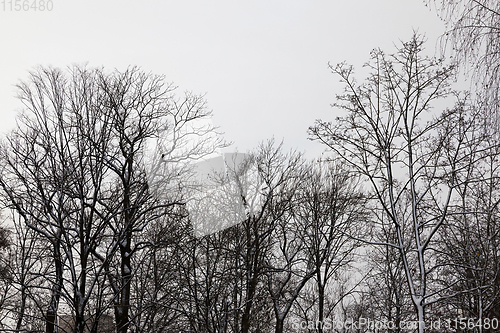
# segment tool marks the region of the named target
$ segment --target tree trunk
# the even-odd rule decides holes
[[[242,318],[241,331],[243,333],[248,333],[250,326],[250,313],[252,308],[253,302],[253,298],[255,293],[256,283],[256,279],[252,279],[249,286],[247,290],[247,296],[246,303],[244,311]]]
[[[75,328],[74,332],[77,333],[84,333],[85,325],[85,319],[83,313],[77,313],[80,312],[81,311],[77,311],[75,314]]]
[[[258,248],[258,241],[257,244],[257,248],[254,255],[251,254],[253,249],[251,246],[247,251],[247,260],[250,261],[248,266],[247,277],[246,304],[242,318],[241,331],[243,333],[248,333],[250,326],[250,315],[252,308],[257,285],[258,281],[258,270],[259,266],[258,259],[260,252]]]
[[[121,289],[119,297],[119,302],[115,306],[115,311],[116,327],[117,333],[127,333],[130,324],[129,321],[130,296],[131,282],[131,257],[130,259],[131,247],[130,249],[131,238],[129,234],[125,241],[120,244],[121,262]]]
[[[284,320],[285,316],[276,318],[276,320],[275,333],[283,333],[284,327]]]
[[[318,296],[319,300],[318,309],[318,318],[319,322],[318,329],[318,333],[323,333],[324,317],[324,305],[325,291],[325,287],[318,279]],[[318,273],[319,276],[322,273]]]
[[[56,332],[57,322],[57,315],[60,296],[61,295],[63,276],[63,265],[61,256],[60,251],[60,239],[57,239],[54,243],[54,259],[56,274],[56,278],[54,283],[52,287],[51,298],[46,314],[46,333],[52,333]],[[56,235],[56,239],[59,236],[60,235]]]
[[[84,314],[85,306],[85,299],[87,276],[87,258],[85,245],[82,241],[80,244],[80,253],[82,254],[81,263],[81,274],[80,281],[79,290],[75,290],[74,300],[75,312],[75,333],[84,333],[85,325],[85,318]],[[81,228],[79,233],[83,234],[83,228]],[[78,286],[75,282],[75,287],[78,288]]]

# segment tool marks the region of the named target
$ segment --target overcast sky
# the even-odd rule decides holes
[[[257,146],[259,142],[273,137],[284,140],[287,147],[295,147],[312,156],[322,151],[322,146],[307,141],[307,128],[317,119],[333,119],[336,113],[330,106],[341,89],[337,79],[328,69],[328,62],[334,64],[345,60],[359,68],[368,59],[370,50],[379,47],[390,53],[394,51],[394,45],[411,37],[414,29],[428,37],[427,49],[434,55],[436,40],[443,31],[443,23],[424,4],[422,0],[259,0],[151,0],[147,1],[81,0],[52,0],[52,11],[11,11],[8,5],[0,10],[1,51],[0,56],[0,104],[2,119],[0,131],[13,126],[16,112],[20,106],[15,98],[14,84],[27,77],[27,72],[38,65],[65,67],[72,64],[82,64],[122,70],[131,65],[138,65],[146,71],[166,75],[167,80],[179,86],[179,93],[186,90],[205,94],[214,115],[213,121],[225,134],[225,138],[235,143],[229,150],[244,152]]]

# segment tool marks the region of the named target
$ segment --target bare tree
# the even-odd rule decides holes
[[[42,91],[47,81],[38,78],[34,79],[36,88],[40,94],[29,92],[26,98],[33,101],[32,109],[41,122],[41,127],[31,118],[25,116],[23,120],[26,126],[11,135],[6,146],[3,147],[3,160],[6,165],[2,177],[2,187],[10,202],[11,206],[22,218],[26,224],[51,244],[55,274],[52,280],[51,300],[46,313],[46,332],[54,332],[56,328],[58,308],[63,285],[63,273],[65,260],[61,246],[63,240],[62,231],[64,227],[66,214],[64,204],[65,198],[63,184],[68,180],[67,171],[63,169],[66,159],[59,166],[61,155],[57,156],[58,149],[64,148],[64,140],[57,129],[62,124],[56,120],[55,112],[48,116],[48,108],[51,104],[47,103]],[[63,83],[57,78],[56,72],[52,78],[50,73],[48,83],[56,86]],[[60,107],[60,99],[53,98],[54,108]],[[40,103],[34,99],[40,96]]]
[[[448,216],[452,195],[461,180],[457,178],[457,171],[464,166],[463,156],[471,143],[457,132],[455,125],[464,121],[464,114],[457,109],[446,110],[436,117],[427,114],[438,99],[449,96],[449,87],[453,73],[453,67],[444,65],[441,61],[424,57],[422,53],[423,40],[416,35],[408,42],[403,44],[395,55],[387,56],[380,50],[373,51],[368,67],[372,71],[365,84],[357,85],[353,77],[353,67],[342,64],[331,68],[346,85],[345,94],[340,96],[336,106],[347,112],[346,116],[337,118],[335,123],[319,121],[310,130],[311,138],[325,144],[366,179],[379,206],[386,214],[386,223],[392,224],[396,242],[389,242],[374,239],[373,244],[393,247],[397,250],[402,261],[407,288],[411,298],[419,325],[419,332],[424,332],[425,308],[436,300],[434,293],[428,293],[428,279],[435,267],[433,243]],[[409,205],[405,213],[397,210],[402,201]]]
[[[468,160],[467,167],[457,173],[457,177],[464,180],[457,187],[457,195],[452,210],[453,214],[449,219],[449,223],[442,229],[442,254],[439,261],[449,263],[436,280],[436,284],[447,288],[456,292],[456,297],[447,302],[455,312],[462,312],[465,316],[477,318],[483,322],[485,318],[498,318],[500,301],[499,277],[500,253],[498,249],[498,235],[500,231],[498,221],[498,206],[500,202],[500,195],[498,191],[499,171],[498,158],[500,151],[499,138],[494,125],[494,121],[482,109],[476,118],[467,120],[476,130],[463,135],[470,141],[475,141],[468,154],[464,158]],[[474,104],[464,102],[464,107],[477,108]],[[475,181],[464,181],[471,178]],[[481,326],[478,331],[484,331]]]
[[[259,175],[265,187],[264,194],[266,198],[266,209],[269,215],[269,222],[272,226],[271,243],[266,259],[265,282],[273,308],[275,324],[275,332],[283,332],[285,320],[303,287],[316,274],[316,268],[309,264],[309,255],[306,244],[298,235],[302,232],[303,225],[297,222],[293,213],[293,208],[297,201],[297,194],[301,183],[305,178],[304,158],[297,152],[284,153],[280,146],[276,147],[272,141],[262,146],[257,164]]]
[[[219,182],[223,187],[224,194],[221,199],[225,202],[217,206],[224,212],[232,211],[231,218],[236,220],[237,224],[228,230],[225,247],[229,252],[233,267],[228,275],[231,282],[230,293],[227,298],[230,304],[229,311],[230,318],[229,328],[235,332],[245,332],[264,330],[268,330],[272,327],[269,319],[270,304],[265,291],[264,279],[266,270],[266,258],[271,250],[274,221],[268,208],[279,183],[265,183],[260,165],[266,161],[273,163],[275,168],[279,167],[278,162],[274,160],[276,156],[268,156],[266,148],[274,143],[268,142],[268,144],[263,144],[251,153],[242,155],[243,159],[237,162],[238,154],[228,155],[230,160],[226,162],[228,171],[220,177]]]
[[[20,119],[20,126],[12,132],[3,148],[3,155],[5,166],[1,184],[10,206],[25,224],[39,235],[39,245],[47,241],[50,245],[56,274],[47,280],[52,284],[51,299],[46,316],[46,332],[56,332],[58,308],[62,297],[75,315],[74,323],[76,332],[83,332],[85,325],[84,313],[91,293],[102,274],[87,276],[93,265],[91,258],[92,251],[99,246],[105,229],[106,220],[101,218],[98,203],[106,174],[103,157],[109,150],[109,139],[108,120],[97,107],[101,101],[95,83],[98,71],[74,67],[68,79],[60,70],[48,68],[31,72],[30,81],[19,85],[19,97],[27,109]],[[93,145],[98,141],[100,146]]]
[[[483,102],[491,114],[498,117],[498,102],[500,97],[498,93],[500,86],[500,3],[495,0],[425,0],[426,3],[434,3],[438,13],[446,24],[446,32],[442,37],[443,52],[451,50],[452,55],[465,71],[472,71],[472,76],[478,84],[477,90],[478,96]]]
[[[210,199],[196,206],[197,212],[196,219],[205,219],[211,224],[224,220],[224,225],[233,225],[227,229],[201,236],[191,242],[191,260],[187,261],[192,265],[184,274],[187,278],[186,291],[190,299],[185,306],[186,317],[190,317],[190,327],[191,331],[234,332],[252,332],[272,329],[272,304],[266,289],[266,276],[270,269],[268,261],[272,254],[277,220],[284,212],[278,212],[274,204],[279,196],[283,196],[287,188],[284,184],[290,183],[296,169],[282,164],[284,154],[281,145],[276,145],[272,140],[246,155],[243,160],[236,163],[230,162],[226,171],[213,177],[217,190],[210,192]],[[227,222],[228,219],[237,219],[235,223]]]
[[[56,332],[60,301],[71,314],[66,320],[72,331],[83,332],[86,328],[96,333],[100,317],[113,306],[119,332],[126,332],[130,324],[130,289],[134,271],[131,265],[134,253],[154,243],[139,237],[149,223],[171,212],[173,206],[183,206],[181,180],[188,168],[187,162],[211,153],[222,144],[213,126],[204,122],[210,114],[202,97],[187,94],[184,99],[177,99],[173,94],[174,87],[164,83],[164,77],[146,74],[134,67],[123,73],[106,74],[102,69],[88,69],[76,66],[70,69],[69,76],[59,69],[43,68],[31,73],[30,80],[19,85],[20,97],[26,108],[17,128],[9,136],[2,149],[3,165],[0,184],[9,207],[13,209],[21,221],[38,235],[37,244],[51,249],[52,263],[42,262],[40,275],[50,286],[50,301],[46,308],[46,332]],[[153,156],[147,156],[148,144],[152,146]]]
[[[313,232],[311,224],[295,215],[293,208],[302,201],[299,192],[307,177],[305,162],[299,153],[283,153],[281,145],[276,145],[272,140],[263,144],[238,165],[215,177],[219,191],[212,191],[206,205],[198,205],[196,209],[206,214],[196,213],[196,219],[204,218],[211,223],[227,219],[240,219],[238,223],[229,223],[230,228],[201,236],[183,247],[191,251],[182,274],[186,277],[184,287],[186,298],[183,315],[188,319],[190,331],[225,332],[249,332],[273,329],[283,331],[285,319],[305,284],[314,276],[314,270],[308,264],[312,247],[311,240],[300,235],[306,231]],[[288,292],[293,289],[292,295]]]
[[[137,242],[136,235],[142,232],[147,225],[164,214],[173,206],[185,204],[178,187],[172,187],[172,183],[177,184],[183,171],[182,162],[195,160],[210,154],[223,145],[222,141],[216,136],[215,128],[205,122],[211,115],[202,96],[187,93],[182,99],[172,95],[174,87],[164,82],[164,77],[146,74],[134,67],[122,73],[117,72],[111,75],[102,75],[99,80],[99,87],[105,96],[103,105],[111,119],[111,134],[114,138],[114,151],[107,155],[106,166],[116,180],[116,185],[112,190],[112,195],[103,203],[112,214],[113,218],[109,220],[113,236],[117,241],[119,269],[107,275],[114,294],[113,298],[115,317],[118,332],[127,332],[130,324],[129,316],[131,292],[131,281],[133,277],[132,255],[150,242]],[[147,144],[150,139],[156,140],[156,153],[149,162],[146,153]],[[147,166],[151,165],[146,175]],[[164,195],[153,195],[159,192]]]
[[[344,298],[351,296],[355,288],[347,287],[347,281],[341,278],[341,272],[349,271],[356,251],[360,244],[348,235],[362,236],[363,225],[368,216],[364,209],[366,199],[359,189],[359,178],[333,161],[319,161],[310,162],[306,177],[299,189],[293,209],[296,222],[302,225],[303,230],[296,235],[304,242],[307,249],[311,266],[316,268],[316,273],[311,284],[312,291],[299,300],[302,320],[310,327],[312,322],[317,332],[323,332],[323,327],[328,323],[324,320],[333,316],[335,310]],[[340,293],[335,292],[336,288]]]

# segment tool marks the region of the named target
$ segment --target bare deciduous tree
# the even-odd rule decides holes
[[[30,81],[19,85],[19,97],[27,109],[20,119],[20,126],[12,132],[3,148],[4,169],[1,184],[12,208],[22,221],[40,237],[39,242],[49,242],[55,270],[53,278],[46,276],[52,285],[51,298],[45,319],[47,332],[56,331],[59,306],[62,297],[65,305],[69,306],[74,314],[75,331],[83,332],[85,325],[85,311],[91,294],[103,272],[97,268],[97,275],[89,276],[94,263],[91,259],[92,251],[99,247],[107,222],[100,214],[98,201],[105,185],[104,155],[109,151],[109,140],[108,120],[97,107],[102,101],[96,86],[97,71],[74,67],[68,79],[59,69],[43,68],[31,73]]]
[[[342,63],[331,69],[346,84],[345,94],[340,96],[336,106],[348,113],[343,117],[338,117],[334,123],[319,121],[310,130],[311,138],[325,144],[366,179],[379,206],[386,215],[385,223],[392,224],[396,242],[387,242],[383,240],[372,240],[372,244],[394,247],[401,258],[407,287],[415,310],[415,317],[420,323],[419,332],[424,332],[425,308],[436,300],[434,293],[428,293],[429,276],[435,268],[433,242],[437,239],[438,231],[446,223],[453,193],[462,180],[457,178],[457,173],[463,166],[463,157],[471,143],[456,131],[456,124],[464,121],[464,114],[457,109],[446,110],[437,116],[431,116],[429,112],[437,100],[449,96],[449,86],[453,77],[453,67],[447,66],[440,61],[422,56],[423,40],[415,35],[409,42],[403,44],[394,55],[387,56],[380,50],[373,51],[368,65],[372,72],[365,83],[358,85],[353,76],[353,68]],[[408,206],[408,210],[398,210],[398,205],[404,201]]]
[[[498,235],[500,231],[498,221],[498,206],[500,202],[500,193],[498,193],[499,171],[498,161],[500,150],[499,138],[492,120],[482,109],[474,119],[464,119],[474,131],[464,134],[468,141],[475,143],[463,158],[467,161],[466,167],[457,172],[457,177],[462,180],[456,188],[457,195],[451,210],[452,214],[442,231],[441,254],[439,262],[445,267],[434,283],[454,291],[457,296],[448,302],[452,310],[460,312],[469,317],[475,317],[482,321],[486,318],[498,318],[500,299],[500,279],[499,274],[500,256],[498,240]],[[464,107],[477,108],[474,104],[464,103]]]
[[[89,69],[75,66],[66,74],[59,69],[45,68],[32,72],[29,81],[19,84],[19,96],[25,107],[17,129],[12,132],[2,147],[3,166],[0,182],[6,202],[24,224],[37,233],[36,243],[48,249],[53,263],[41,262],[40,276],[50,287],[50,302],[46,305],[37,301],[37,306],[46,308],[45,320],[47,333],[57,331],[61,301],[65,312],[71,313],[65,320],[70,329],[80,333],[87,329],[97,333],[99,318],[110,308],[114,309],[118,332],[127,332],[130,323],[131,282],[135,269],[131,266],[133,254],[154,243],[140,236],[150,222],[171,213],[171,207],[183,205],[181,178],[188,169],[188,162],[209,154],[222,145],[213,126],[206,122],[210,114],[202,97],[189,94],[179,100],[173,94],[174,86],[165,83],[163,77],[147,74],[134,67],[126,71],[107,74],[102,69]],[[154,154],[148,157],[148,143]]]
[[[472,71],[472,76],[478,84],[477,91],[479,99],[483,101],[490,114],[499,117],[498,108],[500,97],[499,93],[500,83],[500,3],[495,0],[425,0],[426,3],[434,3],[438,13],[446,24],[446,33],[442,36],[443,52],[451,50],[452,55],[465,71]],[[497,122],[493,125],[498,126]]]
[[[316,328],[316,332],[322,333],[326,318],[334,317],[334,312],[343,299],[349,297],[355,288],[347,287],[347,282],[340,278],[341,273],[350,270],[356,250],[360,244],[348,235],[362,236],[363,225],[368,217],[364,208],[367,201],[359,189],[358,177],[333,161],[313,161],[309,165],[305,179],[299,188],[293,209],[296,222],[302,225],[302,231],[298,233],[297,237],[301,238],[307,248],[310,264],[317,269],[314,278],[310,283],[312,291],[299,301],[301,309],[301,318],[310,327],[312,322]],[[336,288],[340,293],[334,292]]]
[[[164,77],[146,74],[134,67],[124,72],[111,75],[102,75],[98,84],[105,97],[104,107],[111,120],[111,133],[114,137],[115,149],[106,157],[106,165],[117,181],[112,193],[105,205],[112,214],[113,218],[109,220],[110,227],[117,242],[119,269],[107,275],[114,293],[113,298],[115,317],[118,332],[127,332],[130,324],[129,317],[131,290],[131,281],[133,277],[132,257],[141,247],[146,246],[148,242],[136,242],[135,235],[142,232],[150,222],[169,212],[169,208],[176,205],[183,205],[182,191],[175,187],[171,187],[182,171],[182,162],[196,160],[210,154],[223,145],[222,141],[216,136],[215,127],[204,123],[211,115],[202,97],[191,94],[187,94],[180,99],[172,95],[174,87],[164,83]],[[152,160],[148,161],[145,152],[150,139],[156,140],[157,146]],[[148,171],[153,174],[147,175],[145,162],[149,162],[151,166]]]

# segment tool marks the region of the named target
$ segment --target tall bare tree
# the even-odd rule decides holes
[[[126,332],[130,324],[130,289],[133,276],[132,257],[136,251],[154,243],[139,237],[149,223],[170,212],[170,207],[183,205],[181,177],[188,169],[187,162],[211,153],[221,145],[214,127],[207,121],[210,114],[202,97],[187,93],[184,98],[176,98],[173,93],[174,86],[165,83],[163,77],[147,74],[134,67],[124,72],[106,73],[102,70],[75,66],[69,70],[69,75],[58,69],[44,68],[32,72],[29,81],[19,84],[19,97],[26,107],[17,127],[8,137],[2,148],[3,166],[0,184],[9,207],[13,209],[23,223],[38,234],[38,244],[48,244],[53,264],[41,263],[46,268],[45,283],[51,284],[50,301],[46,308],[46,332],[55,332],[58,324],[59,305],[62,300],[71,313],[67,323],[75,332],[98,331],[98,320],[111,306],[114,310],[118,332]]]
[[[52,285],[51,297],[46,316],[46,332],[56,331],[58,310],[61,299],[72,309],[75,316],[74,324],[76,332],[83,332],[85,324],[84,314],[89,297],[100,275],[88,276],[93,264],[91,258],[92,250],[99,246],[108,222],[99,215],[98,201],[105,183],[104,155],[109,151],[109,137],[108,120],[97,107],[102,101],[96,87],[97,70],[89,70],[76,67],[71,70],[69,77],[58,69],[42,68],[31,73],[30,81],[19,84],[19,97],[26,108],[17,128],[10,135],[2,150],[5,167],[2,177],[1,184],[10,206],[25,224],[42,238],[38,241],[51,244],[55,275],[48,280]],[[100,146],[93,145],[98,141]]]
[[[344,64],[331,67],[332,71],[339,76],[346,86],[345,93],[339,96],[337,107],[347,114],[342,117],[338,117],[335,122],[318,121],[310,130],[311,138],[322,142],[367,180],[378,206],[386,215],[385,223],[392,224],[396,242],[387,242],[383,240],[372,240],[372,244],[390,246],[397,250],[402,261],[406,283],[415,311],[415,318],[419,323],[419,332],[424,332],[425,308],[436,300],[434,293],[428,293],[429,275],[436,269],[433,243],[437,239],[438,231],[446,223],[453,193],[464,179],[457,179],[457,173],[466,163],[463,158],[470,146],[475,145],[458,132],[456,125],[462,123],[467,131],[466,116],[460,107],[442,112],[435,116],[428,113],[439,99],[449,96],[449,87],[453,76],[454,68],[434,59],[422,55],[423,40],[416,34],[409,42],[403,43],[396,54],[387,56],[380,50],[373,51],[367,67],[372,71],[365,83],[358,85],[353,76],[353,68]],[[402,211],[397,208],[403,201],[409,208]]]
[[[296,235],[301,238],[307,248],[310,265],[316,268],[316,274],[309,284],[309,292],[304,293],[298,302],[297,316],[309,327],[313,325],[316,332],[323,332],[326,323],[325,318],[332,318],[344,297],[349,297],[354,289],[340,290],[347,286],[340,286],[347,281],[339,277],[351,268],[355,253],[360,243],[349,236],[355,234],[361,237],[364,223],[368,216],[364,210],[366,200],[359,189],[359,178],[333,161],[325,161],[320,160],[310,162],[303,183],[299,188],[293,208],[295,218],[297,223],[302,225],[302,231]],[[338,294],[335,290],[342,291]]]
[[[443,285],[456,292],[456,297],[448,302],[454,312],[462,312],[465,316],[477,318],[483,322],[485,318],[491,319],[499,317],[500,293],[500,278],[499,274],[500,254],[498,245],[499,223],[498,206],[500,202],[500,195],[498,191],[500,140],[494,125],[495,121],[482,109],[476,118],[467,120],[476,130],[463,135],[476,143],[464,158],[468,160],[467,166],[456,174],[463,179],[471,179],[475,181],[463,181],[457,188],[457,194],[453,207],[453,215],[449,218],[450,222],[442,231],[442,254],[440,262],[448,262],[446,268],[436,281],[436,285]],[[473,103],[464,101],[464,106],[471,108],[479,108]],[[480,332],[488,330],[479,327]]]
[[[117,72],[111,75],[102,75],[98,82],[100,90],[105,96],[105,102],[102,106],[111,118],[111,134],[114,138],[115,150],[107,156],[106,165],[117,182],[105,205],[114,216],[109,222],[114,236],[117,240],[119,269],[107,276],[115,295],[113,299],[115,318],[118,332],[127,332],[130,324],[129,317],[131,290],[131,281],[133,277],[132,255],[149,242],[136,242],[135,235],[142,232],[150,222],[169,212],[172,206],[184,204],[179,188],[170,186],[179,179],[183,161],[192,161],[213,153],[218,148],[222,146],[222,141],[216,137],[215,128],[206,122],[211,115],[202,96],[187,93],[182,99],[172,96],[174,86],[164,83],[164,77],[146,74],[134,67],[122,73]],[[152,138],[156,143],[156,152],[151,161],[147,161],[146,150],[148,143]],[[146,172],[148,166],[149,162],[149,176]]]

